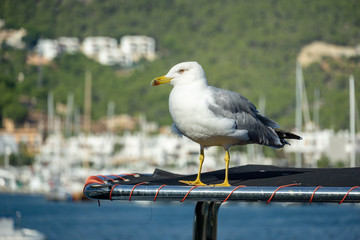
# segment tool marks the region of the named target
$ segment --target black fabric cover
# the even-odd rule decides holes
[[[289,168],[261,165],[246,165],[244,166],[234,167],[229,169],[229,181],[232,186],[244,185],[249,186],[280,186],[289,184],[298,183],[300,186],[307,187],[321,186],[326,187],[351,187],[360,185],[360,168]],[[178,181],[181,180],[195,180],[197,174],[191,175],[181,175],[158,169],[156,169],[152,175],[140,174],[138,177],[130,176],[125,177],[131,181],[122,182],[123,185],[134,185],[138,183],[147,182],[147,184],[156,185],[186,185]],[[224,169],[201,174],[201,178],[202,182],[209,185],[223,182],[225,173]]]

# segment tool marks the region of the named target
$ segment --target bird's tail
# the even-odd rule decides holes
[[[274,129],[277,135],[280,139],[283,144],[286,144],[291,145],[285,140],[288,139],[302,140],[302,137],[299,136],[293,133],[284,131],[285,130],[278,129]]]

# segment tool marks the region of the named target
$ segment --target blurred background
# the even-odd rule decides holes
[[[177,0],[161,1],[95,0],[21,1],[1,0],[0,5],[0,191],[11,192],[43,193],[50,199],[81,199],[84,181],[89,175],[138,172],[152,173],[155,168],[181,173],[197,173],[199,145],[172,134],[170,128],[172,122],[168,109],[168,96],[172,86],[150,87],[150,81],[154,78],[166,74],[174,64],[184,61],[198,61],[203,67],[210,85],[228,89],[242,94],[255,104],[260,111],[280,124],[283,129],[294,131],[304,138],[280,151],[258,146],[233,147],[231,166],[250,164],[270,164],[278,166],[315,167],[350,167],[359,166],[360,135],[358,134],[360,121],[358,107],[360,95],[360,4],[357,0],[253,1],[195,1]],[[205,171],[223,168],[223,150],[215,147],[206,150]]]

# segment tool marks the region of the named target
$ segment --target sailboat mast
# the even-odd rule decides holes
[[[320,103],[320,90],[317,88],[314,93],[314,110],[313,115],[315,130],[320,128],[320,117],[319,113]]]
[[[54,103],[53,96],[52,92],[49,92],[48,95],[47,104],[48,110],[47,123],[47,127],[48,135],[52,135],[54,132]]]
[[[92,91],[91,93],[92,85],[92,76],[90,71],[88,70],[87,69],[85,76],[85,81],[84,108],[84,129],[85,133],[89,134],[91,131],[91,105]]]
[[[303,87],[303,81],[302,70],[301,66],[299,62],[297,62],[296,67],[296,123],[296,130],[297,132],[301,132],[302,130],[302,107]],[[297,167],[301,167],[302,159],[301,154],[300,152],[296,152],[296,159],[295,166]]]
[[[73,105],[74,97],[72,93],[69,93],[67,99],[67,110],[66,114],[65,131],[65,135],[66,137],[70,137],[72,131],[71,120],[73,109]]]
[[[351,146],[350,163],[350,167],[355,167],[356,163],[356,153],[355,134],[355,97],[354,78],[351,74],[349,81],[349,88],[350,94],[349,92],[350,100],[350,134]]]

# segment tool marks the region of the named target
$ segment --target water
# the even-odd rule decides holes
[[[21,227],[39,230],[46,235],[48,240],[73,239],[98,239],[102,240],[119,239],[155,239],[159,240],[176,239],[192,239],[192,225],[195,202],[181,203],[167,203],[157,202],[144,205],[133,202],[113,201],[101,201],[101,208],[96,201],[82,202],[51,202],[39,196],[0,194],[0,216],[11,216],[15,218],[15,211],[21,211]],[[270,240],[275,239],[279,240],[286,239],[360,239],[360,205],[350,204],[298,204],[292,205],[272,204],[266,205],[262,203],[258,204],[230,203],[220,207],[218,223],[218,240],[245,239]]]

